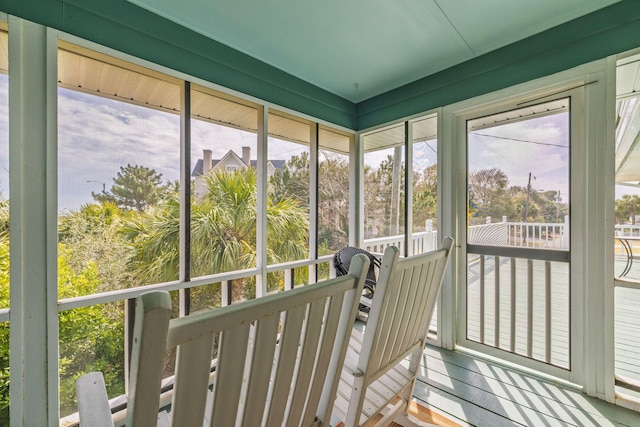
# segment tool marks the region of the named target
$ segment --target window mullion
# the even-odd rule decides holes
[[[413,238],[413,211],[412,207],[413,197],[413,123],[408,121],[405,124],[405,178],[404,182],[405,186],[405,207],[404,211],[405,221],[405,246],[404,250],[405,256],[409,256],[414,255]]]
[[[309,200],[309,255],[310,259],[314,260],[318,258],[318,199],[319,149],[319,127],[317,123],[312,123],[310,127],[310,169],[309,174],[310,178],[309,187],[310,185]],[[315,283],[317,280],[317,264],[309,265],[309,283]]]
[[[191,165],[191,94],[190,82],[185,81],[181,88],[180,152],[180,213],[179,280],[183,282],[190,282],[191,270]],[[190,289],[186,288],[179,291],[180,297],[180,316],[188,315],[190,311]]]

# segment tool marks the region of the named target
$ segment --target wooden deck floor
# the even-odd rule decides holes
[[[640,413],[636,412],[589,397],[577,389],[542,380],[527,374],[509,369],[455,352],[427,346],[424,355],[421,375],[414,392],[414,396],[419,404],[434,412],[438,413],[462,426],[618,426],[625,427],[640,426]]]
[[[514,353],[527,355],[528,329],[528,264],[527,260],[519,259],[512,260],[506,257],[501,257],[498,269],[492,257],[488,257],[484,267],[484,274],[481,273],[479,261],[470,263],[468,271],[467,336],[469,340],[493,345],[509,351],[513,343]],[[551,318],[551,363],[562,368],[569,368],[569,264],[556,262],[550,264],[551,288],[550,302]],[[541,261],[533,261],[532,266],[532,355],[534,359],[545,360],[545,302],[547,298],[545,291],[545,263]],[[514,296],[511,289],[512,271],[516,280]],[[485,278],[483,298],[481,288],[481,277]],[[496,300],[498,304],[498,325],[496,325]],[[484,301],[484,317],[481,312],[481,301]],[[500,286],[496,290],[496,277],[499,277]],[[513,316],[515,330],[512,331],[511,316]],[[484,318],[484,332],[480,327]],[[516,307],[511,307],[513,299]],[[496,330],[500,331],[496,338]]]
[[[628,379],[635,383],[640,384],[640,290],[624,288],[615,288],[615,368],[616,376]],[[640,280],[640,262],[636,260],[626,277],[630,279]],[[616,271],[623,265],[623,257],[616,257]],[[640,398],[640,393],[636,395]]]
[[[615,288],[615,367],[616,375],[632,381],[640,385],[640,290],[621,288]],[[559,366],[568,367],[568,329],[569,321],[567,277],[558,281],[562,286],[555,286],[552,298],[552,362]],[[544,294],[538,291],[542,285],[538,283],[534,289],[534,321],[533,346],[534,358],[544,359],[544,336],[542,327],[544,310]],[[493,343],[494,321],[494,297],[493,278],[489,272],[485,292],[486,297],[485,316],[485,335],[487,344]],[[516,302],[517,322],[516,353],[525,354],[526,329],[524,329],[526,309],[522,290],[518,288]],[[501,347],[506,348],[509,342],[510,291],[508,286],[502,286],[500,301],[501,311]],[[468,307],[469,319],[469,338],[479,342],[479,315],[478,306],[472,304]],[[640,261],[636,260],[626,278],[640,280]],[[615,271],[619,274],[624,268],[627,258],[620,254],[615,257]],[[472,283],[469,288],[470,299],[477,302],[480,294],[478,283]],[[557,278],[567,274],[561,270],[553,273],[553,277]],[[431,329],[437,329],[437,319],[435,318]],[[635,396],[640,399],[640,390],[636,390]],[[526,274],[523,269],[517,274]]]

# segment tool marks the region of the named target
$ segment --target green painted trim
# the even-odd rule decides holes
[[[356,129],[361,130],[498,90],[558,72],[640,46],[640,0],[624,0],[613,5],[461,64],[380,95],[358,103]]]
[[[49,26],[108,47],[161,65],[254,97],[351,129],[355,127],[355,104],[347,100],[186,28],[124,0],[0,0],[0,10],[43,25]]]

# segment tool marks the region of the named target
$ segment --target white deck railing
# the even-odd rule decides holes
[[[615,235],[618,236],[630,237],[633,236],[640,236],[640,224],[633,224],[635,225],[627,224],[615,224]]]
[[[489,222],[480,225],[470,226],[468,230],[468,242],[474,244],[494,246],[521,247],[547,249],[569,249],[569,227],[568,216],[563,223],[544,223],[504,222],[493,223]],[[373,253],[382,253],[389,246],[396,246],[402,249],[405,241],[404,234],[363,240],[363,249]],[[438,245],[438,239],[437,230],[414,233],[412,237],[413,254],[420,253],[436,249]],[[640,226],[621,226],[621,232],[640,235]]]
[[[392,236],[364,240],[363,250],[364,249],[372,253],[380,254],[383,253],[386,248],[390,246],[395,246],[401,249],[403,248],[405,239],[403,234]],[[438,245],[438,241],[437,230],[425,231],[412,234],[412,242],[413,254],[417,254],[437,249]]]
[[[568,252],[569,248],[569,222],[567,217],[564,222],[556,223],[493,222],[468,227],[468,244],[479,251],[468,256],[467,305],[467,335],[469,340],[517,354],[565,369],[570,368],[569,357],[569,345],[570,341]],[[435,230],[413,234],[411,243],[414,253],[435,249],[440,238]],[[404,243],[404,235],[398,235],[364,240],[363,248],[371,252],[382,253],[387,246],[396,245],[402,249]],[[640,236],[640,225],[615,225],[615,236]],[[492,253],[493,247],[513,248],[512,254],[501,249]],[[552,249],[546,253],[535,249]]]
[[[557,251],[569,251],[569,224],[568,217],[561,223],[490,222],[468,227],[468,244],[477,247],[486,247],[478,253],[468,255],[469,271],[467,295],[468,314],[467,323],[469,339],[490,346],[563,368],[568,368],[569,340],[568,318],[562,315],[568,312],[567,283],[566,262],[554,262],[554,258],[559,258]],[[436,249],[439,239],[437,230],[412,234],[411,246],[413,254]],[[362,248],[374,253],[382,253],[389,245],[404,246],[404,235],[397,235],[365,240]],[[491,254],[491,247],[513,247],[513,256]],[[548,261],[537,252],[535,256],[529,249],[553,249]],[[563,283],[554,283],[553,272],[557,275],[556,279]],[[516,293],[519,300],[516,304]]]

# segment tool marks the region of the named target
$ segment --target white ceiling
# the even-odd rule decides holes
[[[358,102],[486,53],[614,3],[618,0],[365,0],[152,0],[129,0],[129,1],[351,101]]]

